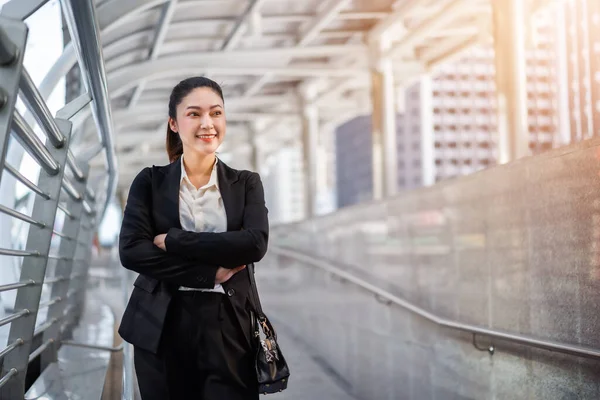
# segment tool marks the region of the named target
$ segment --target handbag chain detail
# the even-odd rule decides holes
[[[258,390],[260,394],[269,394],[281,392],[287,388],[290,374],[289,368],[277,342],[277,335],[271,323],[263,311],[260,301],[254,275],[254,263],[247,265],[251,286],[252,300],[251,302],[254,309],[251,315],[256,343],[255,367],[257,375],[258,385]],[[261,330],[264,337],[264,339],[261,339]]]

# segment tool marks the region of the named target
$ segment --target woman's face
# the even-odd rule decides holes
[[[176,121],[170,118],[169,123],[172,130],[179,133],[183,146],[184,152],[195,152],[206,155],[212,154],[216,151],[223,140],[226,132],[226,126],[224,106],[223,102],[219,95],[209,88],[204,87],[194,89],[185,97],[177,107],[177,116]]]

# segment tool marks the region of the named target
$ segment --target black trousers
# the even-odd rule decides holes
[[[253,353],[243,333],[227,296],[218,293],[189,291],[174,294],[166,320],[159,350],[156,354],[134,347],[134,361],[142,400],[255,400],[259,398],[257,388],[256,375],[253,369]]]

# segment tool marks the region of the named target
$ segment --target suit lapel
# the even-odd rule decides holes
[[[226,213],[227,221],[227,231],[230,231],[235,224],[234,223],[236,217],[235,212],[237,208],[235,203],[240,200],[233,192],[232,185],[238,180],[238,174],[224,163],[220,159],[217,164],[217,172],[219,184],[219,188]]]
[[[165,203],[161,210],[170,226],[181,229],[181,225],[179,215],[179,196],[181,176],[181,159],[179,158],[172,163],[164,170],[165,177],[159,189],[162,194],[162,197]]]

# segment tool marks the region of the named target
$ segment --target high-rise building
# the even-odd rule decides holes
[[[273,224],[288,223],[304,219],[304,178],[301,147],[297,146],[286,147],[279,150],[267,157],[261,169],[261,176],[264,188],[266,205],[269,210],[269,222]]]
[[[557,14],[557,19],[562,30],[559,34],[566,39],[564,44],[563,55],[565,59],[563,72],[565,85],[568,89],[565,94],[568,100],[566,106],[569,111],[565,115],[565,125],[569,130],[571,142],[575,142],[596,136],[600,134],[600,2],[596,0],[568,0],[560,3]]]
[[[398,186],[400,190],[413,188],[458,176],[469,174],[496,164],[497,156],[497,123],[494,48],[488,44],[469,49],[459,61],[446,64],[433,76],[425,78],[404,90],[403,111],[397,118]],[[530,154],[537,154],[564,143],[556,139],[559,135],[559,95],[557,82],[560,54],[560,34],[556,28],[556,11],[550,6],[534,16],[532,34],[528,40],[526,53],[527,97]],[[336,155],[338,204],[339,208],[372,199],[371,133],[370,116],[363,116],[350,121],[340,126],[336,133]],[[433,146],[431,157],[425,150],[427,146]]]
[[[337,206],[339,208],[362,202],[371,199],[373,195],[372,162],[371,116],[359,116],[341,125],[337,128],[335,136],[336,162]]]

